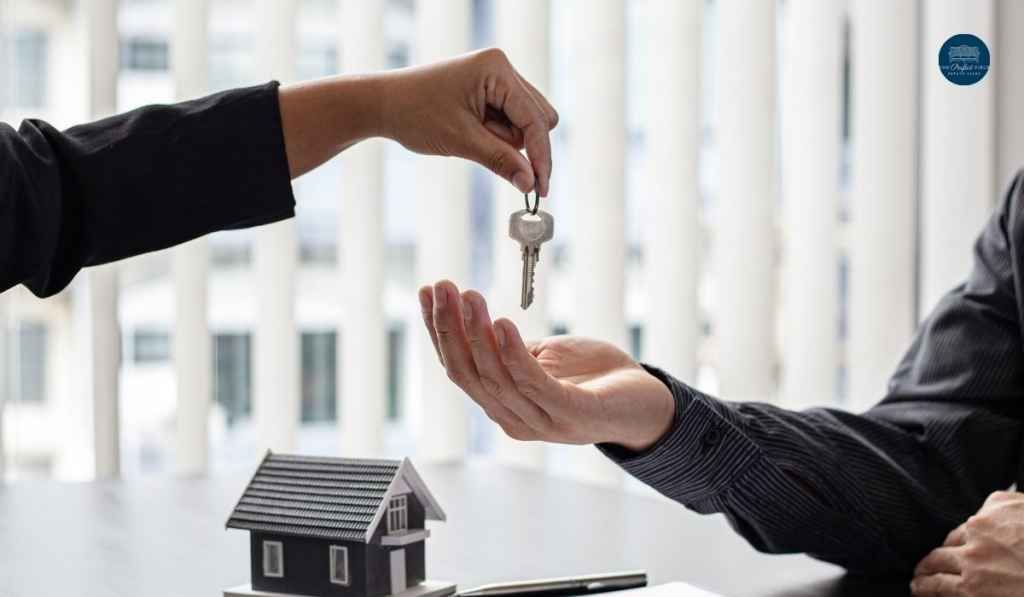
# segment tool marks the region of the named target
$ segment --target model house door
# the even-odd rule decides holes
[[[398,549],[390,552],[390,564],[391,590],[392,594],[397,594],[403,591],[407,588],[406,565],[405,553],[404,549]]]

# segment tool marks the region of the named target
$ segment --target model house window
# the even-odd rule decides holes
[[[330,579],[332,583],[342,585],[348,586],[350,582],[348,558],[348,547],[331,545],[330,548]]]
[[[393,533],[406,531],[408,527],[408,517],[407,496],[402,495],[391,498],[389,503],[388,518],[388,532]]]
[[[283,552],[283,544],[278,541],[263,541],[263,575],[266,577],[273,577],[280,578],[284,576]]]

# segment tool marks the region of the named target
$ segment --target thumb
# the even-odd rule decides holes
[[[534,188],[535,178],[532,167],[528,159],[514,147],[481,124],[476,128],[476,132],[470,136],[467,158],[482,165],[511,183],[521,192],[526,193]]]

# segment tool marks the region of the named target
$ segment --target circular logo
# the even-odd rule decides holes
[[[958,85],[971,85],[983,79],[989,70],[990,62],[990,53],[986,44],[976,35],[961,33],[952,36],[940,47],[938,58],[939,68],[944,77],[951,82]]]

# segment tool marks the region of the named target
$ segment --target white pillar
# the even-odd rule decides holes
[[[648,308],[644,331],[644,359],[665,369],[684,380],[695,381],[701,322],[697,294],[700,275],[701,228],[700,223],[701,208],[698,166],[702,133],[702,124],[703,1],[654,0],[649,3],[648,40],[649,48],[647,129],[648,159],[647,184],[652,216],[646,219],[646,244],[644,255]]]
[[[548,285],[553,259],[552,246],[542,253],[536,269],[535,282],[536,291],[534,302],[528,310],[522,311],[520,307],[521,273],[521,256],[519,244],[508,237],[509,214],[523,206],[523,195],[504,179],[494,177],[494,216],[493,287],[489,302],[493,317],[507,316],[516,323],[525,338],[538,339],[550,335],[547,299],[550,293]],[[547,0],[498,0],[495,5],[494,20],[497,46],[506,52],[516,69],[542,93],[546,95],[549,90],[550,64],[550,7]],[[545,460],[545,445],[539,442],[519,442],[508,437],[498,429],[496,436],[495,452],[499,460],[510,465],[536,469],[543,468]],[[524,14],[530,15],[530,25],[524,28],[520,17]]]
[[[452,279],[462,290],[468,286],[470,270],[470,190],[469,167],[466,162],[452,158],[417,156],[417,195],[415,201],[418,212],[417,277],[418,284],[431,284],[443,278]],[[420,335],[420,357],[426,365],[422,369],[423,378],[419,390],[421,394],[418,449],[422,456],[431,460],[458,460],[464,457],[468,443],[467,398],[447,378],[442,368],[436,364],[436,354],[425,331]],[[416,62],[421,64],[457,55],[468,50],[471,24],[471,3],[467,0],[422,0],[416,4]]]
[[[175,321],[173,337],[177,390],[175,469],[179,474],[192,475],[206,473],[208,462],[208,420],[212,395],[212,351],[207,312],[209,256],[207,239],[199,238],[172,250],[175,294]],[[172,44],[172,60],[177,98],[184,101],[201,95],[207,91],[208,19],[209,9],[208,0],[175,0],[175,14]]]
[[[996,77],[991,72],[979,82],[966,86],[955,85],[944,78],[937,64],[938,52],[944,41],[956,33],[969,32],[984,40],[991,50],[996,47],[993,0],[978,0],[967,10],[957,0],[931,0],[923,4],[923,45],[920,52],[923,72],[923,107],[921,201],[921,316],[926,317],[941,296],[966,278],[972,262],[972,245],[990,213],[995,199],[995,156],[994,117]],[[993,53],[992,69],[1015,68],[1014,64]]]
[[[833,404],[836,396],[839,349],[838,258],[837,238],[841,129],[841,42],[841,8],[838,3],[815,0],[790,0],[785,4],[784,35],[785,39],[781,118],[783,205],[783,287],[782,340],[783,356],[782,401],[792,408]]]
[[[852,190],[850,198],[850,295],[848,325],[848,351],[849,407],[860,410],[869,407],[885,395],[887,381],[907,347],[914,327],[915,249],[914,219],[915,211],[917,84],[916,48],[919,11],[915,2],[879,3],[872,0],[855,0],[852,4]]]
[[[627,143],[625,104],[625,6],[622,0],[595,2],[577,0],[573,42],[575,55],[580,57],[576,64],[573,93],[578,100],[570,125],[570,159],[574,174],[576,203],[574,241],[571,251],[575,284],[575,318],[571,327],[573,333],[602,339],[628,351],[624,284],[626,259],[625,218],[625,154]],[[590,446],[572,448],[571,474],[582,480],[604,484],[615,484],[621,481],[621,471]]]
[[[713,324],[717,341],[717,366],[722,396],[728,399],[767,399],[773,396],[775,388],[775,281],[776,143],[776,2],[750,2],[727,0],[717,4],[719,28],[717,80],[719,171],[718,215],[714,230],[717,277],[716,308]]]
[[[3,483],[7,450],[3,433],[4,423],[4,410],[9,397],[11,386],[10,356],[9,343],[7,304],[10,299],[8,294],[0,290],[0,483]],[[7,65],[7,52],[8,34],[6,26],[6,21],[8,14],[7,0],[0,0],[0,65]],[[0,68],[0,89],[7,89],[7,68]]]
[[[298,265],[298,245],[295,219],[289,219],[265,226],[256,231],[253,248],[256,288],[259,298],[258,314],[254,338],[254,413],[259,435],[259,448],[285,452],[294,448],[299,418],[299,407],[301,394],[299,340],[294,311],[295,290]],[[261,25],[258,48],[259,62],[266,76],[288,83],[295,79],[296,48],[297,44],[295,33],[297,6],[296,0],[261,0],[259,6]]]
[[[339,415],[341,454],[376,456],[382,454],[387,388],[387,372],[386,317],[384,301],[385,242],[383,229],[384,213],[384,176],[383,143],[378,140],[369,140],[349,149],[342,155],[343,173],[338,245],[344,296],[337,361],[338,385],[341,389]],[[339,47],[345,72],[368,72],[385,68],[384,20],[385,2],[381,0],[341,0]]]
[[[1024,38],[1017,32],[1017,26],[1024,21],[1024,3],[1014,0],[998,0],[997,39],[989,45],[996,48],[993,53],[999,63],[991,74],[997,77],[997,99],[996,132],[998,139],[998,167],[995,192],[1001,192],[1019,169],[1024,168],[1024,118],[1020,117],[1021,106],[1024,106],[1024,71],[1014,65],[1020,65],[1024,59]]]
[[[4,411],[10,396],[12,384],[10,328],[9,324],[8,311],[9,293],[0,294],[0,484],[3,483],[6,464],[7,447],[5,442],[4,429]],[[3,0],[0,0],[0,9],[3,9]],[[0,42],[4,41],[0,33]],[[2,21],[0,21],[0,27],[2,27]],[[0,18],[4,17],[0,13]]]
[[[89,319],[87,325],[78,327],[87,335],[79,345],[85,351],[78,356],[90,369],[91,383],[81,385],[93,407],[93,426],[94,474],[97,479],[116,478],[120,470],[119,431],[119,376],[121,352],[121,338],[118,317],[118,300],[119,286],[116,263],[90,269],[84,273],[83,288],[88,297],[88,308],[78,312]],[[117,19],[118,11],[118,0],[89,0],[84,6],[84,17],[87,30],[89,86],[89,109],[91,117],[96,119],[114,114],[117,110],[117,85],[119,66],[118,56],[119,44]]]

